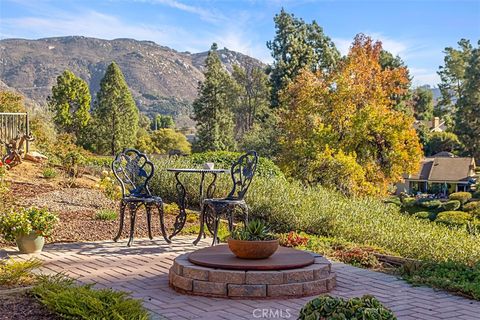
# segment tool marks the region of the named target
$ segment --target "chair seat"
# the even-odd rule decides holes
[[[124,197],[122,200],[125,202],[134,202],[153,203],[161,203],[162,201],[162,199],[161,198],[157,196],[153,196],[145,195],[135,196],[131,195],[131,196]]]
[[[204,199],[203,203],[205,204],[218,205],[228,205],[241,204],[245,204],[245,200],[241,199],[236,199],[218,198],[212,198],[208,199]]]

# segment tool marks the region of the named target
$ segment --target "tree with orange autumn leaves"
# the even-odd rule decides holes
[[[321,70],[314,73],[308,70],[301,72],[291,84],[280,94],[284,108],[281,112],[281,148],[280,163],[286,173],[310,184],[319,184],[337,189],[347,195],[385,195],[391,184],[400,180],[403,174],[417,171],[422,154],[422,150],[413,126],[414,118],[400,111],[394,110],[395,100],[391,98],[404,94],[408,87],[408,70],[404,67],[382,69],[379,60],[382,47],[380,42],[375,42],[369,37],[359,33],[355,38],[349,54],[340,61],[336,69],[328,73]]]

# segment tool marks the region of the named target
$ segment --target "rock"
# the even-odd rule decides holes
[[[48,159],[46,156],[36,151],[33,151],[26,154],[25,153],[24,159],[29,161],[36,162],[42,162]]]

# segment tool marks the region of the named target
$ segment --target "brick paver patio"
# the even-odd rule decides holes
[[[300,308],[311,298],[272,300],[237,300],[181,295],[168,287],[168,270],[177,255],[194,250],[191,237],[177,237],[170,246],[160,240],[136,239],[132,247],[126,247],[126,240],[116,243],[109,241],[52,244],[46,245],[43,253],[33,255],[44,261],[43,272],[65,272],[83,282],[96,282],[98,287],[108,287],[132,292],[134,297],[143,299],[145,307],[151,311],[152,319],[206,319],[210,320],[221,319],[296,319]],[[467,299],[424,287],[413,287],[396,277],[377,272],[362,269],[335,262],[332,269],[337,273],[337,288],[330,294],[343,297],[360,296],[364,294],[372,294],[394,311],[398,319],[457,319],[461,320],[480,319],[480,302]],[[12,249],[1,250],[1,256],[9,255],[17,256],[17,251]],[[209,245],[209,241],[204,240],[197,247]],[[29,258],[29,255],[18,255],[22,258]]]

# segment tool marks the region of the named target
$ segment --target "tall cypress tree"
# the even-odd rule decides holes
[[[194,118],[197,122],[197,140],[194,145],[195,151],[222,150],[230,150],[234,149],[235,145],[233,130],[234,126],[233,115],[231,108],[231,104],[234,99],[233,81],[229,74],[225,71],[217,54],[217,46],[214,42],[209,52],[205,64],[205,81],[199,84],[197,99],[193,102]]]
[[[324,33],[322,28],[314,21],[309,24],[293,15],[288,13],[282,8],[280,13],[274,16],[276,32],[274,39],[267,42],[267,47],[271,50],[271,54],[274,59],[273,65],[270,71],[271,75],[270,79],[272,84],[271,103],[273,107],[279,107],[279,99],[278,94],[283,89],[296,77],[303,68],[307,68],[313,71],[322,70],[327,71],[333,68],[340,57],[340,54],[331,40]]]
[[[110,154],[114,155],[124,148],[135,145],[136,140],[136,136],[138,128],[139,112],[137,107],[122,73],[118,65],[113,61],[108,67],[104,76],[100,83],[100,88],[95,103],[94,115],[97,129],[95,143],[97,152],[105,154]]]
[[[90,107],[91,97],[87,83],[69,70],[65,70],[61,75],[57,77],[57,83],[52,88],[52,94],[47,100],[49,108],[54,114],[53,119],[58,131],[74,134],[77,138],[81,137],[90,120]]]
[[[476,157],[476,159],[480,159],[480,40],[478,43],[478,47],[472,50],[472,53],[465,71],[465,80],[463,94],[457,103],[458,107],[456,115],[455,131],[463,143],[468,151],[469,155]]]

